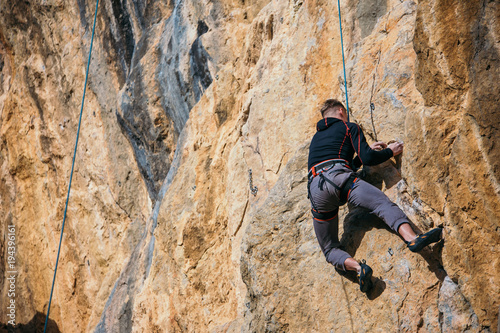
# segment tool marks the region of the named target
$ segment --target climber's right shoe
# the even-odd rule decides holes
[[[415,239],[413,241],[407,242],[407,247],[413,252],[418,252],[422,250],[423,248],[432,243],[438,242],[441,238],[442,232],[442,228],[435,228],[424,234],[420,235]]]
[[[372,274],[373,272],[371,268],[367,265],[365,260],[362,260],[360,263],[361,268],[360,271],[357,276],[358,276],[358,280],[360,285],[360,289],[362,292],[366,292],[372,288],[373,284],[371,280]]]

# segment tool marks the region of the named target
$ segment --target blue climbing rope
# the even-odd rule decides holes
[[[341,42],[342,56],[343,66],[344,78],[345,90],[346,104],[348,120],[349,122],[349,112],[348,93],[347,86],[346,73],[344,55],[343,41],[342,30],[341,17],[340,0],[338,0],[338,8],[339,18],[340,32]]]
[[[46,333],[50,310],[53,293],[58,265],[62,241],[67,212],[74,168],[81,124],[85,97],[88,78],[88,74],[91,60],[91,56],[96,20],[97,12],[98,8],[99,0],[97,0],[93,24],[91,40],[88,59],[83,93],[80,113],[75,145],[73,158],[66,202],[61,230],[60,238],[56,262],[51,290],[45,323],[43,332]]]

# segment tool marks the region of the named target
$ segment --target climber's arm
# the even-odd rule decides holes
[[[357,124],[350,123],[349,130],[351,138],[351,142],[352,146],[357,154],[361,163],[370,166],[379,164],[384,162],[396,154],[396,152],[391,149],[391,145],[387,146],[384,142],[377,142],[371,145],[377,147],[381,147],[386,146],[386,148],[379,150],[375,150],[370,147],[367,142],[363,132]]]
[[[387,144],[383,142],[379,142],[381,141],[377,142],[376,142],[370,145],[370,148],[374,150],[379,150],[387,148]]]
[[[376,150],[381,150],[387,148],[391,149],[393,153],[393,156],[396,156],[402,153],[404,144],[402,143],[396,142],[392,143],[388,146],[386,143],[382,142],[376,142],[371,145],[370,146],[371,149]]]

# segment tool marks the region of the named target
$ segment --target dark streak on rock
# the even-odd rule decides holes
[[[212,83],[212,78],[208,66],[209,55],[205,50],[199,37],[193,43],[189,53],[190,57],[190,71],[193,82],[193,88],[195,95],[196,100],[199,100],[208,86]]]
[[[151,122],[151,121],[146,113],[142,114],[138,121],[141,123],[134,123],[128,120],[118,113],[116,113],[117,120],[123,133],[128,140],[132,147],[136,161],[149,193],[150,197],[153,202],[157,201],[157,196],[161,183],[169,169],[169,163],[164,158],[164,154],[156,154],[150,150],[153,148],[148,144],[147,131],[142,131],[141,127],[148,127],[147,123]],[[130,113],[126,113],[125,117],[130,118],[133,122],[134,116]]]
[[[198,21],[197,32],[198,37],[199,37],[209,31],[209,29],[205,22],[201,21]]]
[[[500,84],[490,84],[498,81],[500,70],[500,57],[495,46],[494,34],[490,32],[489,23],[487,19],[488,12],[496,12],[486,9],[489,1],[483,0],[480,7],[478,18],[470,34],[473,42],[473,56],[469,72],[472,83],[471,88],[476,102],[472,104],[470,112],[480,129],[480,134],[485,148],[489,148],[485,151],[490,160],[486,162],[491,164],[495,178],[500,181],[500,153],[498,147],[494,150],[495,144],[495,140],[490,139],[500,137],[500,109],[497,107],[500,102]],[[489,71],[490,67],[495,70]]]
[[[359,2],[356,10],[356,14],[360,28],[361,32],[361,39],[371,34],[377,22],[377,20],[387,12],[387,0],[374,0],[372,1],[363,1]]]
[[[44,104],[45,104],[43,100],[41,100],[36,92],[35,87],[33,80],[30,76],[30,71],[29,73],[28,68],[25,67],[25,81],[27,85],[29,93],[35,104],[40,118],[42,123],[44,123],[44,117],[43,108]]]
[[[86,0],[77,0],[77,2],[80,12],[80,21],[82,25],[85,29],[86,30],[88,29],[88,25],[86,19],[86,5],[85,7]]]
[[[117,23],[117,36],[115,36],[117,43],[121,46],[117,50],[122,62],[123,67],[130,70],[133,53],[134,53],[135,43],[133,32],[130,20],[130,17],[126,8],[126,0],[111,0],[113,14],[115,19]]]

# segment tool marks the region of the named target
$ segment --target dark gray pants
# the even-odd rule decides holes
[[[374,186],[358,178],[354,184],[348,198],[348,203],[365,208],[380,218],[393,230],[397,233],[400,225],[409,221],[406,216],[397,205],[390,201],[384,193]],[[352,258],[349,254],[339,248],[340,244],[338,236],[338,215],[337,215],[328,220],[313,219],[316,236],[327,261],[339,269],[345,270],[344,262],[348,258]],[[315,176],[310,185],[310,198],[312,207],[321,212],[328,212],[337,210],[341,203],[339,197],[339,190],[328,182],[321,181],[321,177]],[[322,174],[340,188],[344,186],[352,172],[348,167],[338,164],[331,169]]]

